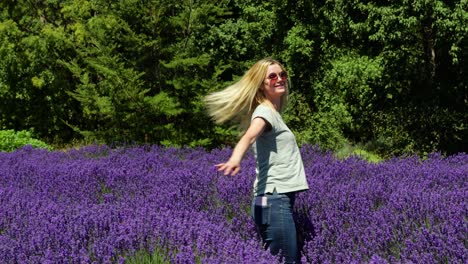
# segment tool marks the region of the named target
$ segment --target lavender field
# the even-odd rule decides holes
[[[126,263],[135,253],[160,251],[169,263],[275,263],[279,261],[262,249],[249,213],[255,162],[250,154],[243,162],[243,171],[236,177],[221,176],[215,171],[213,165],[228,159],[230,149],[215,150],[210,152],[200,149],[170,149],[154,146],[114,149],[104,146],[88,146],[78,150],[56,151],[52,152],[26,147],[11,153],[0,152],[0,263]],[[324,154],[309,145],[301,148],[310,190],[297,195],[296,216],[302,249],[302,262],[308,263],[468,263],[468,154],[459,154],[445,158],[434,153],[426,161],[415,157],[397,158],[376,164],[370,164],[357,158],[338,160],[331,154]]]

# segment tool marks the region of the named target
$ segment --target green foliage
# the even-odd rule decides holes
[[[466,150],[468,90],[467,68],[468,4],[467,0],[447,1],[438,0],[358,1],[331,0],[327,1],[191,0],[175,1],[159,0],[145,1],[131,0],[115,1],[97,0],[33,1],[0,1],[0,129],[27,130],[32,129],[37,137],[55,145],[66,145],[70,142],[120,142],[153,143],[171,146],[216,147],[236,144],[238,131],[228,125],[215,125],[207,116],[201,99],[208,93],[225,87],[240,77],[254,61],[267,56],[275,57],[284,63],[291,78],[291,103],[285,113],[285,120],[295,133],[299,143],[317,144],[326,149],[339,150],[349,144],[366,146],[367,150],[385,157],[410,153],[424,154],[436,150],[448,154]]]
[[[324,74],[323,78],[315,83],[315,94],[314,99],[318,112],[326,118],[320,120],[328,125],[334,125],[336,133],[340,133],[351,140],[360,141],[366,141],[371,133],[368,125],[373,122],[371,115],[375,108],[376,100],[382,92],[380,82],[383,72],[379,58],[373,59],[355,54],[344,54],[332,60]]]
[[[337,150],[347,143],[347,139],[343,135],[341,127],[342,122],[346,122],[350,118],[342,115],[345,113],[342,105],[334,105],[326,112],[312,112],[312,109],[308,105],[304,97],[297,93],[292,93],[290,97],[290,102],[284,114],[284,120],[295,134],[298,144],[313,143],[319,145],[322,149]]]
[[[162,250],[156,248],[152,253],[148,252],[145,250],[140,251],[136,252],[133,256],[128,257],[125,259],[125,263],[132,264],[169,264],[170,262],[167,257],[165,252]]]
[[[466,113],[458,116],[453,113],[448,109],[442,109],[437,106],[423,106],[413,105],[406,108],[401,107],[390,109],[386,112],[377,113],[373,115],[375,120],[373,130],[378,137],[368,142],[368,148],[384,157],[398,156],[402,155],[415,154],[423,156],[433,152],[440,152],[444,154],[455,153],[459,149],[465,147],[456,144],[463,143],[467,136],[467,129],[464,120],[468,117]]]
[[[0,53],[2,53],[2,61],[0,65],[0,98],[2,102],[0,120],[1,128],[5,129],[24,130],[34,129],[35,133],[42,138],[69,140],[73,137],[72,132],[61,119],[70,120],[76,118],[76,102],[65,93],[72,85],[68,80],[69,75],[58,62],[58,58],[65,59],[74,54],[71,50],[71,41],[66,34],[65,28],[61,23],[60,17],[56,17],[58,6],[51,1],[34,4],[26,1],[7,1],[0,4],[1,11],[0,16]]]
[[[356,156],[369,162],[373,163],[377,163],[383,161],[383,158],[382,158],[378,155],[370,151],[364,149],[362,149],[367,147],[365,146],[352,146],[348,144],[346,144],[341,148],[336,151],[335,152],[335,156],[340,159],[345,159],[351,157]]]
[[[0,130],[0,151],[6,151],[8,152],[13,151],[24,146],[29,145],[35,148],[41,148],[49,150],[52,150],[52,147],[40,140],[36,139],[32,137],[32,133],[28,131],[19,131],[15,132],[14,130]]]
[[[329,1],[318,9],[323,12],[318,16],[325,21],[320,36],[324,40],[321,45],[326,61],[320,65],[315,87],[319,92],[313,101],[320,106],[320,100],[329,107],[338,99],[343,103],[345,111],[353,118],[351,123],[342,122],[343,135],[353,142],[368,142],[378,148],[378,152],[385,155],[400,155],[404,153],[425,153],[429,151],[442,150],[451,153],[466,150],[466,140],[461,139],[467,132],[462,120],[467,117],[466,112],[467,99],[466,94],[468,83],[460,78],[462,72],[466,72],[466,64],[455,66],[450,50],[460,43],[466,44],[466,36],[460,28],[454,27],[453,21],[465,21],[466,8],[463,12],[459,8],[467,5],[462,1],[449,5],[441,1],[400,1],[396,2],[360,1],[337,1]],[[460,145],[457,151],[447,138]],[[330,91],[328,97],[317,97],[326,94],[328,88]],[[312,33],[313,24],[308,31]],[[318,105],[318,112],[322,111]],[[448,133],[446,127],[450,128]]]

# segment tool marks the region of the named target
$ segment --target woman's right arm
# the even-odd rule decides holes
[[[254,143],[258,136],[262,134],[268,124],[263,118],[257,117],[252,120],[250,125],[245,134],[244,134],[236,145],[230,158],[227,162],[215,165],[219,171],[223,171],[225,175],[236,175],[240,170],[240,164],[243,157],[252,144]]]

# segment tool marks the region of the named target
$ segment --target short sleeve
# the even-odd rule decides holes
[[[266,121],[272,126],[274,125],[274,114],[271,108],[267,106],[263,105],[259,105],[254,111],[252,115],[251,120],[252,120],[255,118],[260,117],[264,119]]]

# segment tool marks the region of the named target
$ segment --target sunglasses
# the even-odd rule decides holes
[[[277,73],[273,73],[269,74],[267,78],[273,81],[274,81],[278,80],[278,76],[281,77],[282,80],[286,80],[288,76],[288,74],[284,71],[283,71],[278,74]]]

